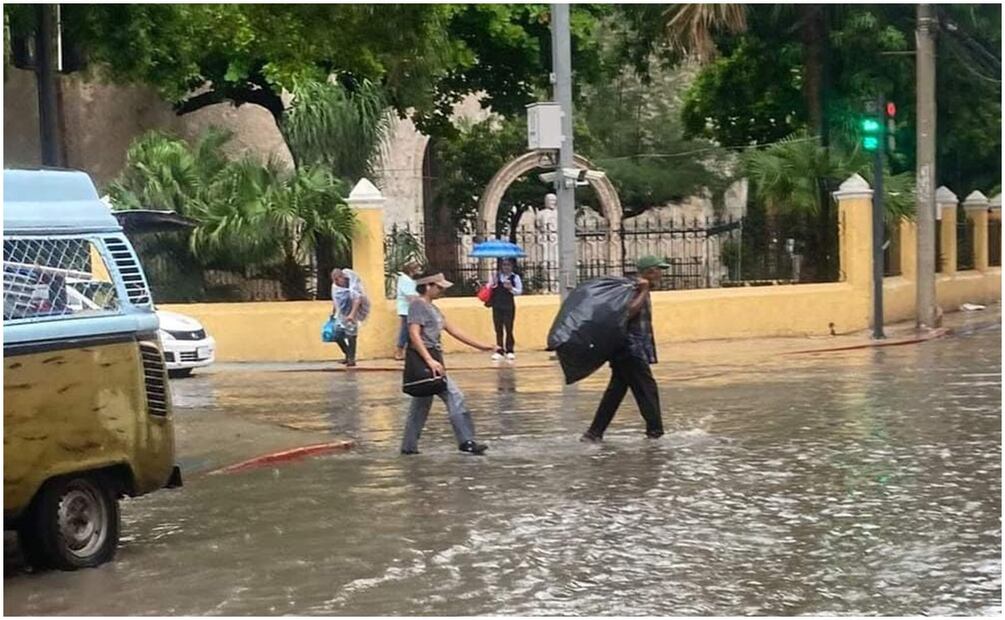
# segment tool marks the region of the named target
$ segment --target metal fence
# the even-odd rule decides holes
[[[1002,236],[1001,219],[991,219],[988,223],[988,248],[989,266],[1001,266],[1001,250]]]
[[[641,216],[626,220],[620,228],[611,231],[602,218],[579,217],[576,230],[577,282],[603,275],[624,275],[634,273],[636,260],[645,255],[654,255],[665,259],[671,266],[664,273],[661,289],[677,290],[760,284],[789,283],[799,281],[800,257],[792,240],[775,241],[754,254],[744,247],[744,220],[740,218],[657,218]],[[537,222],[514,230],[470,233],[438,230],[428,231],[396,226],[385,236],[386,256],[404,255],[399,246],[406,242],[424,247],[428,264],[456,284],[448,293],[455,296],[473,295],[479,284],[489,278],[496,261],[469,258],[475,244],[489,238],[507,239],[521,246],[527,254],[517,262],[516,271],[521,274],[526,294],[558,293],[559,286],[558,234],[554,224]],[[393,273],[401,266],[388,264],[387,271]]]
[[[974,254],[974,224],[960,209],[963,219],[958,220],[956,230],[957,234],[956,238],[957,244],[957,263],[956,267],[958,271],[971,270],[975,268]]]

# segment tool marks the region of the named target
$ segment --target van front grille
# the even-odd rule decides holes
[[[129,301],[133,304],[139,306],[151,306],[151,301],[148,287],[141,268],[135,256],[129,246],[121,239],[113,237],[106,237],[105,243],[123,279]]]
[[[140,347],[143,365],[145,386],[147,401],[148,413],[152,415],[166,416],[168,411],[168,399],[166,370],[161,351],[155,343],[141,342]]]

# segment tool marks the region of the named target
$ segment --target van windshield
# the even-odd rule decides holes
[[[3,255],[3,321],[29,320],[114,313],[120,309],[116,289],[106,264],[96,244],[87,238],[77,237],[5,237]]]

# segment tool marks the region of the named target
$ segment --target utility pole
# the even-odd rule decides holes
[[[919,4],[917,8],[916,45],[917,99],[917,157],[916,190],[917,251],[916,322],[918,327],[934,328],[936,319],[935,270],[935,187],[936,183],[935,172],[936,107],[935,86],[935,49],[934,36],[936,25],[931,4]]]
[[[44,4],[36,7],[37,15],[36,46],[36,77],[37,81],[41,161],[43,166],[60,166],[58,128],[59,124],[56,89],[55,66],[56,57],[54,51],[57,25],[56,20],[56,5]]]
[[[557,196],[557,211],[559,266],[559,285],[560,297],[563,302],[576,284],[575,207],[575,179],[566,177],[564,171],[574,169],[573,120],[570,27],[569,4],[551,4],[552,66],[553,72],[551,78],[554,88],[554,99],[559,103],[562,113],[561,125],[562,139],[555,179],[555,192]]]
[[[885,339],[884,328],[883,301],[884,267],[883,247],[885,227],[883,173],[883,153],[887,143],[887,139],[881,139],[878,148],[873,151],[873,222],[872,226],[873,260],[873,338],[878,340]],[[876,113],[881,116],[885,108],[885,101],[883,96],[879,96],[876,101]]]

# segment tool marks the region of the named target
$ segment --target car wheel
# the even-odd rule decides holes
[[[192,368],[185,368],[181,369],[172,369],[168,371],[170,378],[182,378],[187,377],[191,375],[193,370]]]
[[[113,559],[119,541],[120,519],[118,501],[108,478],[99,474],[57,478],[46,483],[23,522],[20,532],[22,548],[28,561],[37,567],[47,567],[70,570],[97,566]]]

